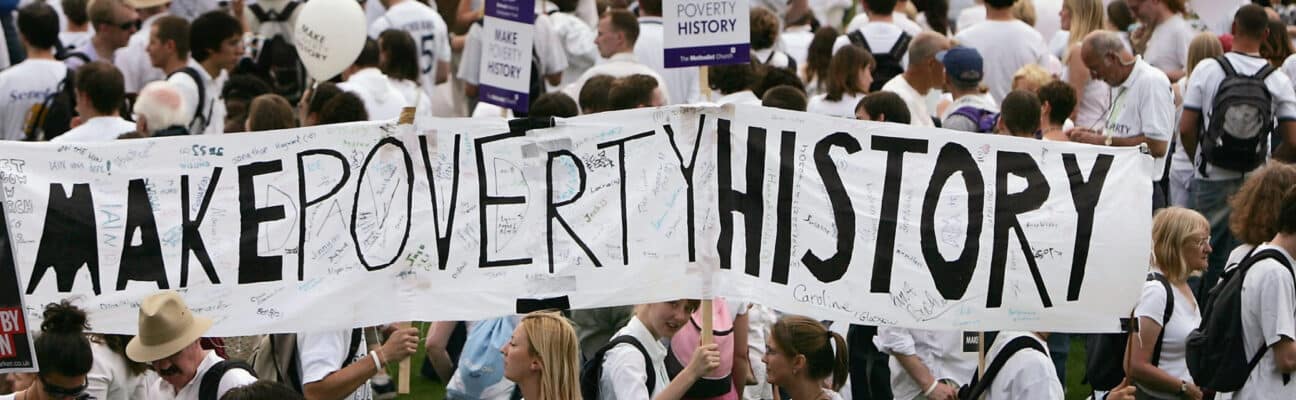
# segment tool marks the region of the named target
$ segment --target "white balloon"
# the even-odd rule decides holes
[[[310,0],[305,3],[298,15],[294,33],[295,46],[299,56],[309,75],[317,81],[327,80],[339,74],[354,62],[362,50],[367,34],[365,14],[357,2],[353,0]]]

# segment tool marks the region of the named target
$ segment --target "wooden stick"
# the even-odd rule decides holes
[[[410,378],[411,364],[410,357],[407,357],[399,363],[398,378],[398,394],[410,394]],[[414,107],[404,107],[401,111],[398,121],[399,125],[412,125],[414,122],[416,110]],[[402,322],[395,325],[400,329],[404,329],[411,326],[411,322]]]
[[[978,357],[979,361],[978,366],[978,376],[983,375],[986,366],[985,363],[986,350],[985,345],[985,337],[984,332],[978,332]]]
[[[699,83],[703,100],[704,101],[711,101],[711,90],[709,86],[709,77],[708,73],[709,67],[705,65],[699,67]]]
[[[713,326],[712,299],[702,299],[699,310],[702,315],[701,340],[701,344],[704,345],[713,343]]]

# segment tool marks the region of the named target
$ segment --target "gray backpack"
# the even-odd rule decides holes
[[[1200,139],[1201,154],[1204,162],[1200,166],[1201,173],[1206,176],[1205,165],[1209,163],[1223,169],[1242,172],[1250,171],[1261,165],[1267,159],[1269,138],[1275,127],[1271,96],[1264,81],[1276,69],[1267,63],[1253,75],[1240,75],[1224,55],[1215,58],[1225,73],[1225,77],[1220,83],[1212,101],[1210,122]]]

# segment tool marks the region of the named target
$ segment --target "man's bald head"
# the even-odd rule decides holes
[[[1126,49],[1123,41],[1118,34],[1108,31],[1096,31],[1087,35],[1082,42],[1081,54],[1082,62],[1089,71],[1091,78],[1100,80],[1112,86],[1118,86],[1126,80],[1132,71],[1136,62],[1134,56]]]
[[[1119,56],[1127,52],[1124,46],[1121,36],[1114,32],[1103,30],[1100,30],[1089,33],[1084,39],[1082,45],[1082,58],[1096,57],[1100,58],[1109,54],[1116,54]]]
[[[918,34],[911,43],[908,52],[908,66],[916,66],[923,62],[934,58],[937,53],[946,50],[950,47],[949,40],[944,36],[938,33],[928,31]]]

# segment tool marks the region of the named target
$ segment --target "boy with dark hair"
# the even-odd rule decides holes
[[[124,76],[126,93],[133,95],[139,92],[142,87],[150,82],[165,79],[165,72],[153,66],[147,52],[147,47],[151,34],[152,25],[159,19],[170,15],[169,10],[170,0],[126,0],[128,5],[136,11],[138,17],[142,22],[136,27],[137,31],[131,34],[126,45],[117,51],[112,61]]]
[[[59,39],[64,49],[69,50],[80,49],[89,46],[89,42],[94,33],[90,30],[87,12],[87,0],[61,0],[61,4],[64,17],[67,22],[65,29],[59,33]]]
[[[608,92],[609,110],[622,110],[649,107],[659,107],[664,105],[660,88],[656,79],[648,75],[636,74],[614,80]]]
[[[1061,141],[1068,141],[1063,129],[1064,125],[1076,106],[1076,91],[1068,84],[1059,80],[1055,80],[1043,86],[1036,92],[1041,104],[1041,137],[1046,140]]]
[[[539,97],[530,107],[528,117],[552,117],[569,118],[579,115],[579,111],[575,101],[565,94],[561,92],[550,92]]]
[[[779,68],[763,68],[764,70],[760,79],[753,89],[754,94],[758,97],[763,99],[767,90],[779,86],[791,86],[805,94],[805,84],[795,72]]]
[[[761,104],[766,107],[777,108],[796,111],[805,111],[806,109],[808,100],[804,92],[797,88],[789,85],[782,85],[771,88],[766,91]]]
[[[756,77],[755,69],[751,63],[742,63],[711,66],[708,71],[708,78],[711,89],[722,96],[713,101],[722,104],[745,104],[756,105],[760,104],[760,100],[751,89]]]
[[[1021,90],[1017,90],[1009,93],[1004,100],[1001,107],[1002,111],[997,124],[996,133],[1020,137],[1035,138],[1040,125],[1041,113],[1041,106],[1038,97],[1032,92]]]
[[[413,105],[406,103],[405,98],[386,75],[379,68],[379,51],[377,42],[373,39],[366,39],[361,51],[355,62],[342,73],[344,82],[338,84],[338,88],[356,95],[363,101],[368,117],[372,120],[385,120],[397,118],[404,107]]]
[[[907,105],[899,95],[886,91],[879,91],[868,94],[856,104],[856,119],[863,120],[904,124],[910,124],[911,118]]]
[[[187,65],[169,73],[168,81],[176,85],[185,98],[186,110],[192,117],[188,125],[191,134],[223,134],[226,109],[220,96],[229,72],[243,55],[242,30],[240,20],[227,13],[216,10],[201,15],[190,24],[189,51],[192,56]]]
[[[49,141],[59,143],[80,143],[112,141],[122,134],[135,131],[135,123],[121,118],[120,113],[124,97],[124,79],[120,71],[111,64],[103,61],[95,61],[84,65],[77,69],[75,76],[76,108],[81,124]]]
[[[20,140],[24,138],[27,123],[34,109],[39,109],[46,98],[55,93],[69,72],[68,68],[55,59],[54,53],[58,38],[58,15],[52,7],[39,1],[23,7],[18,11],[17,24],[22,45],[26,50],[27,58],[22,62],[0,71],[0,96],[5,100],[0,103],[0,140]]]
[[[583,86],[579,90],[579,105],[581,109],[581,114],[587,115],[608,110],[607,103],[607,96],[612,84],[616,80],[612,76],[606,75],[598,75],[592,77],[585,81]]]

